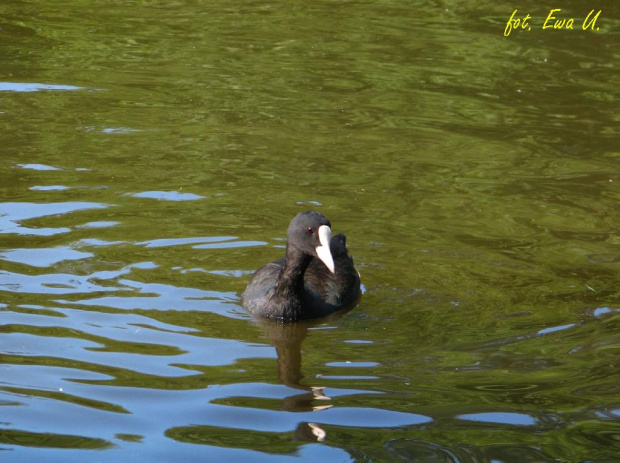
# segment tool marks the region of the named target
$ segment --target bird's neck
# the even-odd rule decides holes
[[[303,291],[304,283],[304,275],[306,270],[312,259],[312,257],[293,246],[287,245],[284,264],[280,273],[278,282],[292,287],[296,290]]]
[[[285,301],[289,301],[289,306],[288,310],[295,311],[301,311],[303,303],[304,285],[304,275],[307,268],[312,260],[311,256],[292,246],[287,245],[285,260],[279,275],[275,290],[278,297]]]

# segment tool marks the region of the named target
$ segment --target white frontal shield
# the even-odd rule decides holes
[[[324,263],[331,273],[335,273],[335,267],[332,255],[330,250],[331,232],[330,226],[323,225],[318,228],[318,233],[320,245],[315,248],[318,258]]]

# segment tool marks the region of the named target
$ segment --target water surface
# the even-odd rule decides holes
[[[481,462],[614,461],[620,453],[618,244],[620,186],[618,36],[620,11],[614,2],[562,2],[560,15],[577,18],[574,30],[542,30],[548,10],[537,3],[369,2],[258,3],[254,2],[69,2],[59,5],[20,1],[0,8],[0,120],[3,146],[0,167],[0,445],[2,461],[246,461],[410,461]],[[335,232],[345,232],[366,290],[360,304],[348,313],[306,324],[281,325],[254,320],[239,306],[239,296],[254,269],[282,255],[288,222],[298,211],[317,208],[330,218]],[[532,14],[532,30],[502,35],[513,9]],[[597,30],[581,30],[580,22],[592,8],[601,9]]]

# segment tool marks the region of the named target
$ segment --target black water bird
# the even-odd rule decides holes
[[[352,305],[360,298],[360,278],[346,249],[346,237],[342,234],[331,236],[331,224],[325,216],[315,211],[299,213],[289,224],[285,257],[264,266],[255,272],[242,296],[242,305],[257,316],[286,321],[292,321],[322,317]]]

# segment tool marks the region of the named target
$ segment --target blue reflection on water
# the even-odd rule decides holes
[[[203,199],[205,197],[196,194],[190,193],[182,193],[175,191],[144,191],[146,192],[135,193],[133,196],[137,198],[144,198],[161,200],[174,201],[187,201]]]
[[[24,220],[68,213],[78,211],[92,209],[102,209],[109,206],[100,203],[84,202],[39,203],[21,202],[6,202],[0,204],[0,234],[10,234],[31,235],[48,236],[68,232],[72,230],[66,227],[54,228],[38,228],[22,226],[19,222]]]
[[[538,420],[529,415],[521,413],[505,412],[490,412],[486,413],[477,413],[460,415],[456,418],[463,420],[479,422],[526,426],[532,426],[537,424]]]
[[[80,90],[84,87],[80,87],[68,85],[59,85],[51,84],[31,83],[4,82],[0,82],[0,91],[19,92],[26,92],[49,91],[71,91]]]

